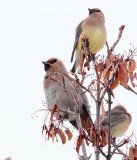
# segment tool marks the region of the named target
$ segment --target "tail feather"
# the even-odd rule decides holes
[[[76,67],[76,61],[75,61],[73,66],[71,70],[71,72],[75,73],[76,69],[75,65]]]

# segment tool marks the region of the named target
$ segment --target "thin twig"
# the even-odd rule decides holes
[[[110,49],[109,48],[108,42],[106,42],[107,50],[107,52],[108,54]]]
[[[98,149],[103,156],[107,159],[107,156],[99,146],[98,145]]]
[[[111,154],[111,92],[108,88],[108,120],[109,124],[108,129],[108,153],[107,160],[110,160],[112,155]]]
[[[100,129],[100,108],[101,104],[100,99],[100,79],[95,65],[94,64],[96,76],[97,78],[97,100],[95,101],[96,103],[96,121],[97,135],[99,133]],[[99,160],[100,159],[99,155],[100,155],[99,147],[97,143],[96,149],[95,153],[96,151],[96,160]]]
[[[122,85],[120,86],[122,86],[126,89],[137,95],[137,92],[134,90],[128,85],[128,88]]]
[[[90,93],[91,96],[94,100],[96,103],[96,99],[94,95],[92,94],[90,90],[85,87],[78,81],[77,82],[80,86],[82,88],[89,93]]]
[[[108,51],[110,52],[114,51],[114,50],[116,46],[119,42],[121,38],[123,31],[125,27],[125,25],[121,25],[120,29],[119,27],[119,32],[118,37],[116,41],[115,43],[114,41],[114,43],[110,50]]]
[[[115,152],[116,150],[122,155],[125,157],[128,157],[124,152],[119,149],[121,147],[126,143],[127,143],[127,139],[126,141],[123,141],[120,145],[116,145],[113,141],[112,143],[115,148],[114,149],[111,155],[112,156]]]
[[[82,150],[84,158],[84,160],[88,160],[88,158],[86,149],[85,140],[83,140],[82,143]],[[76,119],[78,127],[79,132],[79,134],[82,128],[81,119],[80,118],[80,114],[77,114]]]

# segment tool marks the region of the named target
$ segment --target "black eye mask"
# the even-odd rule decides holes
[[[48,61],[49,64],[53,64],[57,62],[57,59],[52,59],[54,60]]]
[[[100,10],[96,9],[88,9],[89,11],[89,15],[96,12],[102,12]]]

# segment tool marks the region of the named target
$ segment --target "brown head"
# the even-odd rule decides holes
[[[111,110],[112,112],[116,110],[119,110],[124,112],[127,113],[127,111],[125,107],[121,105],[118,105],[116,106]]]
[[[46,61],[42,61],[42,62],[44,65],[44,70],[46,71],[46,75],[50,75],[54,73],[54,72],[58,72],[64,74],[64,75],[68,75],[68,74],[64,65],[61,60],[60,60],[56,58],[51,58]]]
[[[104,22],[105,24],[105,18],[103,13],[99,8],[95,8],[91,9],[88,8],[89,12],[89,17],[91,15],[92,16],[99,19],[99,20]]]

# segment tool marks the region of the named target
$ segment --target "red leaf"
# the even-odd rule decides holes
[[[82,144],[83,138],[84,140],[83,136],[79,135],[79,136],[76,143],[76,150],[78,154],[80,149],[80,148]]]
[[[134,81],[134,77],[133,72],[130,72],[129,75],[132,86],[135,87],[136,86],[134,82],[132,81]]]
[[[111,73],[111,74],[115,74],[117,72],[119,63],[117,63]]]
[[[104,69],[104,65],[102,61],[101,63],[100,63],[96,65],[97,71],[97,72],[101,74],[102,73]]]
[[[57,132],[60,137],[62,141],[62,144],[65,144],[66,142],[66,137],[64,133],[61,129],[58,129],[58,132]]]
[[[127,63],[125,62],[120,62],[119,65],[119,72],[120,76],[124,78],[128,78],[128,76]]]
[[[128,77],[127,79],[122,77],[121,78],[121,74],[120,76],[119,74],[120,84],[126,88],[128,88],[128,83],[127,85],[128,81]]]
[[[136,158],[137,156],[137,146],[135,146],[133,150],[133,153]]]
[[[71,140],[73,136],[72,132],[69,131],[71,130],[66,129],[68,130],[65,130],[66,135],[67,133],[68,139],[69,140]]]
[[[130,160],[134,160],[133,147],[130,147],[129,150],[129,156]]]
[[[108,143],[108,134],[107,130],[101,130],[101,134],[102,140],[100,143],[100,146],[103,147],[107,145]]]
[[[119,78],[118,74],[117,74],[111,86],[110,87],[111,90],[113,90],[118,86],[119,82]]]
[[[111,71],[112,63],[110,64],[109,65],[102,73],[102,77],[105,81],[109,76]]]
[[[56,103],[51,111],[50,121],[54,120],[53,119],[54,114],[57,110],[57,105]]]
[[[56,137],[56,133],[54,129],[52,129],[50,133],[51,134],[52,142],[54,142],[54,138]]]
[[[135,60],[131,59],[129,60],[128,69],[129,72],[134,72],[136,68],[136,64]]]

